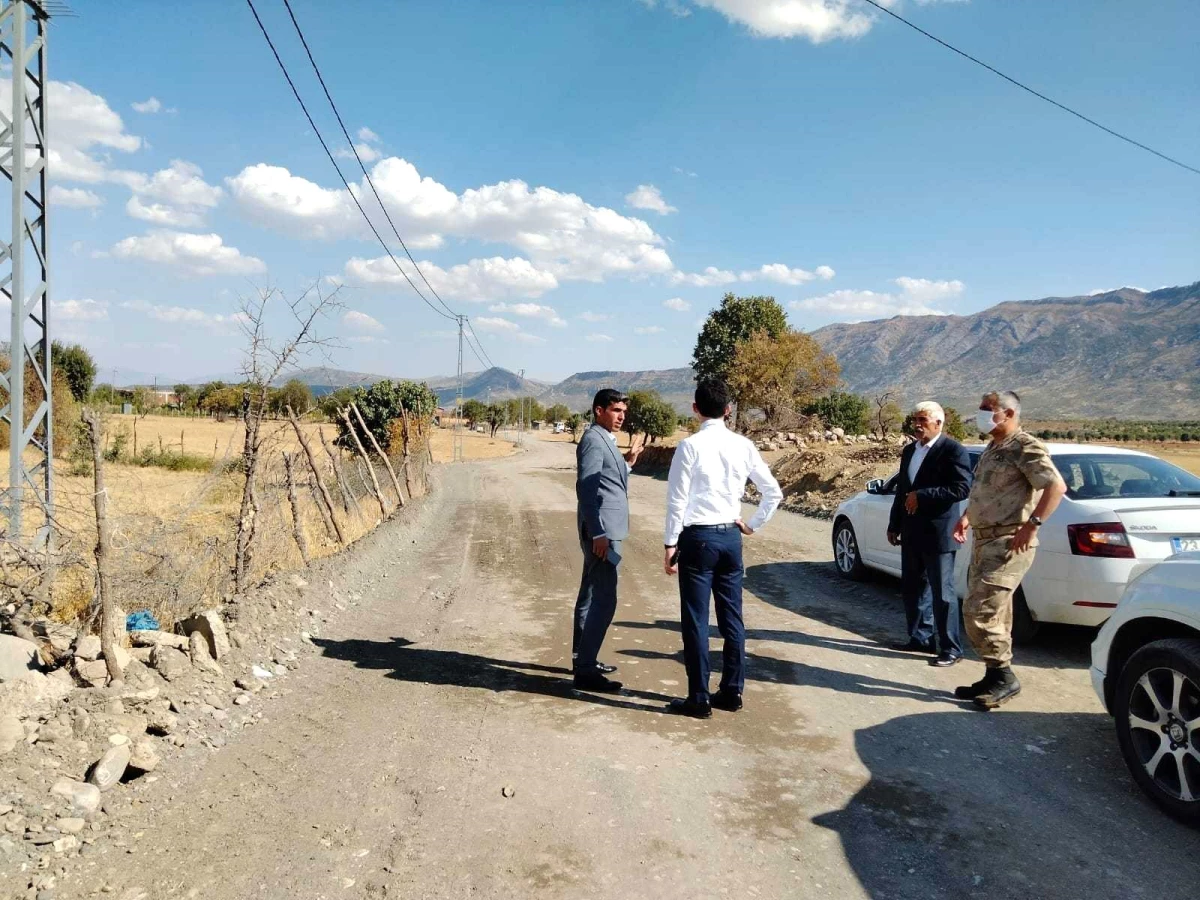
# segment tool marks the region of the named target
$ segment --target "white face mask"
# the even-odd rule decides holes
[[[980,433],[989,434],[997,427],[998,423],[994,421],[993,412],[989,410],[980,410],[977,414],[977,427]]]

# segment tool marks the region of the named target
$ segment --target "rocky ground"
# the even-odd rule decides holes
[[[179,656],[136,646],[124,689],[75,688],[20,723],[0,773],[0,897],[236,900],[301,898],[626,897],[1034,898],[1174,896],[1195,880],[1194,835],[1143,800],[1122,765],[1110,722],[1087,683],[1088,634],[1050,629],[1042,643],[1017,654],[1024,692],[999,713],[980,713],[953,699],[952,687],[978,676],[978,662],[943,670],[886,646],[903,626],[895,582],[842,582],[831,567],[828,523],[783,512],[747,544],[748,677],[745,710],[700,723],[667,715],[663,704],[682,691],[676,587],[660,571],[664,485],[653,477],[632,480],[633,533],[626,547],[620,607],[604,653],[627,686],[620,696],[574,692],[568,679],[571,607],[579,572],[570,445],[536,443],[519,457],[443,469],[436,494],[298,580],[283,577],[228,612],[225,649],[198,621]]]

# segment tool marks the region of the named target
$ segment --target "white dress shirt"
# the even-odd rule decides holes
[[[681,441],[674,454],[669,475],[664,546],[675,547],[684,528],[693,525],[730,524],[742,517],[741,500],[748,479],[755,484],[762,496],[758,510],[745,525],[757,531],[770,519],[784,496],[772,473],[751,441],[727,429],[722,419],[706,419],[696,434]]]
[[[908,478],[910,485],[914,484],[919,470],[929,451],[941,436],[940,432],[926,444],[922,444],[919,440],[915,444],[913,454],[908,467]]]

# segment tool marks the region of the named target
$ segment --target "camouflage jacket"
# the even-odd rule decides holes
[[[1027,521],[1036,505],[1038,493],[1055,482],[1060,477],[1044,444],[1024,431],[1018,431],[998,444],[994,441],[985,449],[977,465],[966,514],[973,528],[983,528],[1019,525]]]

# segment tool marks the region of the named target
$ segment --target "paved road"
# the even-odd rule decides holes
[[[662,714],[661,706],[682,688],[675,588],[659,571],[663,481],[633,478],[633,525],[622,580],[622,604],[605,653],[630,689],[621,698],[575,694],[568,687],[569,615],[580,567],[573,531],[573,458],[571,445],[537,444],[521,457],[444,470],[439,496],[414,521],[387,526],[348,555],[338,579],[365,598],[290,678],[291,691],[266,705],[267,716],[189,773],[174,773],[151,787],[123,825],[133,856],[115,848],[79,861],[57,896],[74,896],[72,885],[110,883],[116,896],[207,898],[616,898],[639,897],[1112,898],[1184,896],[1196,885],[1196,835],[1158,814],[1131,785],[1116,751],[1111,726],[1086,683],[1086,637],[1064,631],[1019,658],[1024,694],[997,714],[975,712],[952,699],[953,685],[979,676],[974,662],[946,672],[885,648],[903,621],[894,581],[849,586],[832,572],[827,524],[783,513],[747,544],[749,672],[745,711],[699,723]]]

